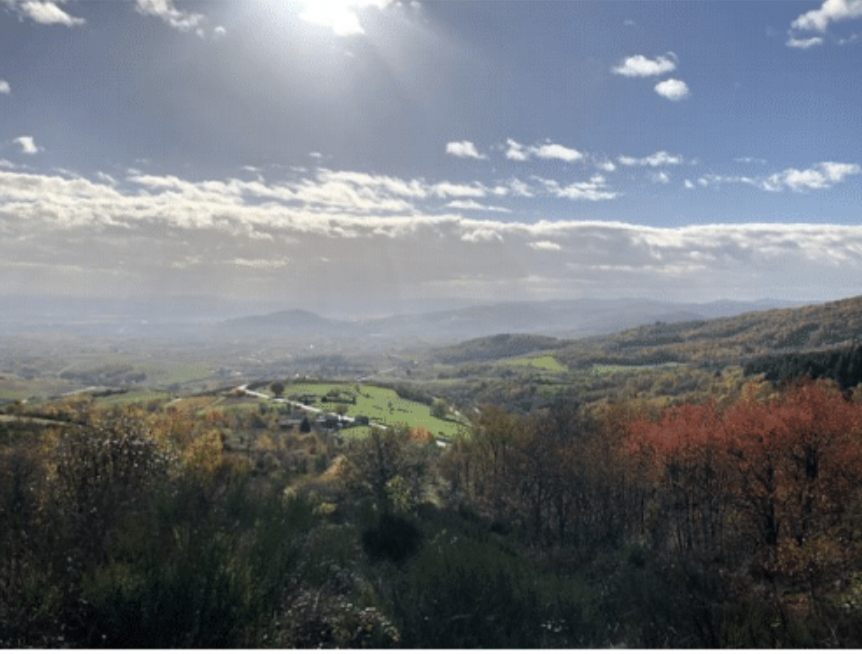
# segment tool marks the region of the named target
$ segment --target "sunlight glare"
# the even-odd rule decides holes
[[[305,4],[299,18],[308,23],[331,28],[336,36],[342,36],[364,34],[363,29],[356,12],[366,7],[375,7],[379,9],[385,9],[393,0],[309,0]]]

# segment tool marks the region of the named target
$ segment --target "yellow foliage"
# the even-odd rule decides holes
[[[183,456],[187,466],[210,476],[223,462],[224,458],[221,437],[217,430],[209,430],[198,436],[186,447]]]
[[[320,477],[320,481],[332,481],[344,478],[347,472],[348,462],[344,455],[338,455],[330,464],[326,471],[324,471]]]
[[[277,447],[275,443],[269,434],[263,434],[257,439],[256,443],[257,449],[267,451],[273,451],[277,449]]]

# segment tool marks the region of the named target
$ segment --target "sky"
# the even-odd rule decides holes
[[[263,300],[331,315],[377,313],[424,300],[496,301],[635,297],[684,302],[771,299],[822,302],[862,293],[862,0],[765,1],[536,1],[258,0],[0,0],[0,295],[91,297],[203,296]]]

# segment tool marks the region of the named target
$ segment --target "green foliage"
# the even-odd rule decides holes
[[[447,403],[443,400],[437,399],[432,404],[430,410],[430,415],[435,418],[442,420],[445,419],[448,413],[448,407]]]
[[[419,426],[427,429],[434,435],[454,436],[461,427],[459,423],[441,419],[432,415],[430,405],[433,399],[427,394],[408,393],[406,385],[400,385],[395,389],[366,385],[349,385],[345,383],[331,383],[327,384],[293,384],[287,387],[286,394],[296,401],[312,396],[320,398],[320,409],[347,414],[351,416],[365,416],[374,422],[390,425],[406,424],[411,427]],[[412,396],[411,399],[403,399],[402,392]]]
[[[422,502],[425,497],[432,459],[436,454],[436,446],[432,444],[412,442],[408,429],[402,428],[383,430],[372,428],[368,437],[351,441],[347,448],[348,465],[347,484],[357,493],[368,496],[376,503],[378,510],[385,514],[395,509],[406,510]]]
[[[767,379],[773,382],[784,382],[803,377],[814,379],[826,378],[834,380],[844,390],[852,389],[862,382],[862,346],[807,353],[798,353],[760,357],[745,364],[745,375],[763,373]]]
[[[565,373],[569,369],[562,365],[551,355],[541,355],[543,356],[523,357],[503,360],[502,363],[507,366],[516,366],[539,369],[555,373]]]
[[[437,353],[438,359],[445,363],[461,363],[471,361],[484,361],[511,357],[559,348],[567,344],[567,342],[551,337],[521,334],[500,334],[493,336],[470,340],[455,346],[440,349]]]

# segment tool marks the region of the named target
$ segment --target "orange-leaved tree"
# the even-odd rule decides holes
[[[776,573],[781,567],[798,569],[802,550],[818,553],[844,551],[847,547],[826,546],[824,539],[852,540],[852,534],[842,527],[849,511],[855,507],[862,475],[862,406],[846,400],[831,382],[807,380],[766,399],[747,393],[725,410],[716,405],[685,405],[669,410],[658,420],[633,420],[625,452],[649,474],[642,480],[653,488],[655,514],[663,520],[674,549],[711,555],[723,551],[729,522],[738,536],[747,537],[757,547],[764,570]],[[795,564],[782,566],[780,553]]]

